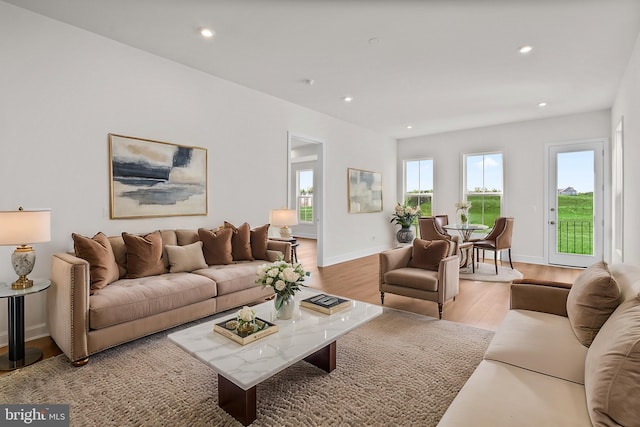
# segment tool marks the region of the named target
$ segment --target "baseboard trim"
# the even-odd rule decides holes
[[[40,338],[44,337],[49,336],[48,328],[45,323],[41,323],[41,324],[25,328],[25,341],[29,341]],[[4,331],[0,333],[0,347],[4,347],[8,346],[8,331]]]
[[[360,258],[380,253],[381,252],[390,249],[387,245],[379,245],[378,246],[372,247],[358,251],[343,254],[329,258],[325,258],[325,265],[323,266],[328,266],[354,260]]]

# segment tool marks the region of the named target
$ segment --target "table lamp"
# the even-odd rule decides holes
[[[50,241],[50,210],[42,210],[26,211],[21,207],[16,211],[0,211],[0,245],[18,245],[12,255],[11,259],[14,270],[19,277],[12,285],[12,289],[25,289],[33,286],[33,281],[28,279],[27,275],[31,273],[35,264],[35,252],[29,244]]]
[[[295,209],[281,208],[283,209],[272,209],[270,213],[270,224],[274,226],[280,226],[280,234],[281,238],[286,239],[291,239],[291,231],[289,225],[298,225],[297,212]]]

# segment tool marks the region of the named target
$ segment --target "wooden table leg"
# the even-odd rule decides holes
[[[233,383],[218,373],[218,398],[219,406],[244,425],[247,426],[256,420],[256,386],[252,387],[248,390],[244,390]]]
[[[320,368],[329,373],[333,371],[336,367],[336,343],[334,340],[333,342],[314,353],[305,358],[304,360]]]

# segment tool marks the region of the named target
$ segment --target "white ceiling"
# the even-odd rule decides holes
[[[640,0],[342,0],[4,0],[19,6],[308,108],[397,138],[609,108],[640,30]],[[217,35],[206,41],[197,34],[200,27],[211,27]],[[521,45],[533,45],[534,51],[526,56],[517,53]],[[348,95],[355,97],[350,104],[341,99]],[[544,109],[537,106],[541,100],[549,103]],[[315,85],[305,84],[304,79],[314,79]],[[371,38],[378,38],[378,44],[368,43]]]

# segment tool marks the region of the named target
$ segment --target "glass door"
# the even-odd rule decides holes
[[[549,180],[548,241],[549,263],[579,267],[586,267],[603,258],[602,252],[603,244],[603,179],[604,141],[594,141],[586,143],[554,145],[549,147]]]

